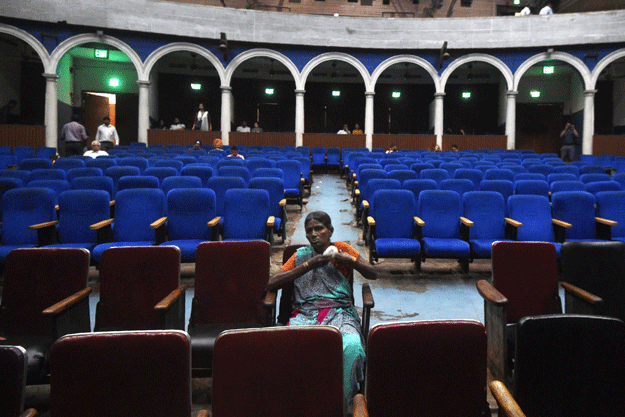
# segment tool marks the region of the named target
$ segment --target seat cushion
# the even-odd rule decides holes
[[[52,337],[44,337],[37,335],[24,335],[0,334],[0,345],[7,345],[21,346],[26,350],[27,364],[27,385],[34,384],[45,383],[49,372],[49,357],[50,348],[53,342]]]
[[[179,248],[181,253],[181,262],[191,262],[195,261],[197,247],[200,243],[206,241],[201,239],[187,239],[183,240],[172,240],[161,244],[160,246],[175,246]]]
[[[375,240],[375,245],[376,251],[380,257],[416,257],[420,255],[421,247],[419,241],[415,239],[397,238],[381,238]]]
[[[260,327],[258,323],[247,322],[245,323],[224,323],[204,325],[197,326],[189,329],[188,332],[191,337],[192,369],[212,369],[213,354],[215,342],[220,333],[226,330],[230,330],[252,328],[256,328]]]
[[[469,243],[459,239],[449,238],[423,238],[423,247],[424,251],[428,257],[439,258],[456,258],[465,257],[470,254],[470,247]]]
[[[127,242],[121,241],[123,242],[115,242],[100,244],[94,247],[92,253],[92,259],[97,262],[99,262],[102,254],[105,250],[112,247],[135,246],[150,246],[155,245],[156,241],[139,241]]]
[[[92,251],[96,245],[97,244],[84,242],[85,243],[70,243],[60,244],[46,245],[45,248],[84,248],[90,251]]]
[[[492,250],[492,244],[496,241],[507,241],[507,239],[470,239],[470,246],[475,256],[480,258],[489,259],[491,258]]]

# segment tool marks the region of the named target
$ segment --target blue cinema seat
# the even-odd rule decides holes
[[[286,200],[284,197],[284,183],[282,179],[269,177],[257,177],[251,179],[249,185],[249,189],[262,189],[268,191],[270,198],[270,215],[274,217],[274,230],[277,235],[281,237],[283,244],[286,239],[286,225],[287,221],[286,204]]]
[[[472,191],[466,193],[462,196],[463,210],[463,217],[471,222],[468,239],[471,249],[471,259],[490,259],[492,252],[492,246],[494,242],[506,240],[506,232],[505,203],[501,194],[494,191]]]
[[[222,231],[222,240],[226,241],[247,240],[266,240],[272,243],[273,237],[274,218],[270,214],[270,198],[269,194],[266,190],[254,189],[231,189],[225,192],[224,201],[224,215]]]

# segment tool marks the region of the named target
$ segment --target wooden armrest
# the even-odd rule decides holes
[[[358,394],[354,397],[353,404],[353,417],[369,417],[365,398],[363,394]]]
[[[109,225],[110,225],[113,223],[114,219],[110,218],[112,219],[107,219],[97,223],[90,225],[90,230],[97,230]]]
[[[267,226],[272,227],[274,226],[275,222],[275,216],[269,216],[267,222]]]
[[[33,408],[31,408],[26,410],[22,413],[21,413],[19,417],[34,417],[37,415],[37,411]]]
[[[156,229],[164,225],[167,220],[167,217],[165,216],[166,217],[162,217],[159,219],[150,224],[150,226],[152,229]]]
[[[286,199],[281,199],[283,200],[280,200],[279,204],[281,207],[285,207],[286,205]]]
[[[488,301],[496,305],[504,305],[508,303],[507,298],[491,285],[488,281],[484,280],[480,280],[476,284],[478,291],[483,298]]]
[[[515,227],[522,227],[523,225],[522,223],[513,219],[506,217],[505,216],[505,221],[511,225]]]
[[[60,207],[59,207],[58,203],[56,206],[55,204],[55,211],[57,211],[58,212]]]
[[[369,226],[375,226],[375,221],[373,217],[372,216],[368,216],[367,219],[367,223],[368,221]]]
[[[64,310],[74,305],[84,299],[87,298],[92,291],[92,287],[88,287],[60,301],[47,309],[43,310],[43,315],[55,315],[60,313]]]
[[[277,292],[275,291],[268,291],[265,295],[264,299],[263,300],[263,306],[266,308],[270,308],[275,306],[276,304],[277,296]]]
[[[596,222],[610,226],[614,227],[618,225],[618,222],[616,221],[611,220],[603,218],[597,217],[595,217]]]
[[[368,283],[364,283],[362,287],[362,291],[363,305],[364,308],[374,308],[375,306],[374,298],[373,297],[370,286]]]
[[[504,411],[506,417],[525,417],[525,415],[504,384],[500,381],[495,380],[490,382],[489,386],[492,394],[496,401],[499,406],[500,410]]]
[[[362,203],[363,209],[369,209],[369,204],[367,200],[364,200],[360,203]]]
[[[562,288],[568,293],[575,296],[588,303],[592,305],[595,305],[603,302],[603,299],[597,296],[578,287],[567,282],[561,282]]]
[[[221,219],[221,217],[219,216],[217,216],[207,223],[207,224],[209,227],[213,227],[218,225]]]
[[[301,184],[305,183],[305,179],[303,177],[301,178],[300,179],[300,183],[303,183]],[[300,175],[302,175],[301,173]]]
[[[115,200],[111,200],[109,204],[110,208],[111,207],[115,205]]]
[[[155,306],[155,310],[166,310],[170,308],[173,304],[175,302],[183,295],[187,288],[187,284],[181,285],[170,293],[162,300]]]
[[[461,216],[460,219],[460,220],[465,226],[469,227],[473,227],[474,223],[474,222],[466,218]]]
[[[552,223],[565,228],[572,228],[572,225],[569,223],[556,219],[552,219]]]
[[[355,189],[354,193],[355,193],[356,196],[359,196],[360,195],[360,191],[359,189]]]
[[[421,227],[423,227],[425,224],[423,220],[416,216],[414,216],[413,219],[416,224]]]
[[[58,221],[48,221],[50,222],[46,222],[38,224],[28,226],[28,229],[31,230],[35,230],[42,229],[48,227],[53,226],[59,223]]]

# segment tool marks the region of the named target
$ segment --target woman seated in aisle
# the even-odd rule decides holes
[[[309,213],[305,220],[306,237],[311,245],[300,248],[282,267],[282,272],[276,274],[269,280],[268,289],[275,290],[290,282],[294,282],[293,305],[293,312],[288,325],[329,325],[337,327],[343,335],[344,375],[344,394],[346,411],[351,412],[352,399],[358,390],[359,383],[364,379],[363,366],[365,358],[364,343],[361,333],[360,319],[352,303],[352,289],[348,279],[354,269],[368,279],[376,279],[377,273],[374,267],[364,260],[356,250],[345,242],[330,242],[334,230],[329,215],[321,210]]]

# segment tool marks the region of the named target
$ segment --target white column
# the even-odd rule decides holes
[[[229,86],[221,86],[221,133],[222,131],[221,138],[224,145],[228,145],[229,143],[230,122],[231,118],[231,108],[230,104],[231,92],[232,88]]]
[[[296,146],[303,146],[303,135],[305,127],[305,123],[304,116],[305,116],[304,109],[304,98],[305,90],[295,90],[295,126],[296,142]]]
[[[443,117],[443,109],[445,92],[434,93],[435,99],[435,110],[434,133],[436,136],[436,142],[438,146],[442,148],[442,139],[444,118]]]
[[[57,79],[59,78],[56,74],[44,73],[43,75],[46,79],[45,106],[45,146],[57,148],[58,142],[58,108],[57,85]]]
[[[147,143],[149,124],[149,91],[150,81],[138,80],[139,87],[138,130],[138,142]]]
[[[516,143],[515,133],[516,131],[516,96],[518,95],[518,91],[509,90],[506,94],[507,95],[506,118],[506,126],[505,131],[507,138],[507,149],[515,149]]]
[[[365,109],[365,126],[364,126],[366,138],[366,147],[371,150],[373,148],[372,143],[372,137],[374,129],[374,98],[375,92],[371,91],[368,91],[364,93],[366,98]]]
[[[584,90],[584,109],[583,122],[582,145],[582,153],[585,155],[592,155],[593,153],[594,118],[594,96],[597,90]]]

